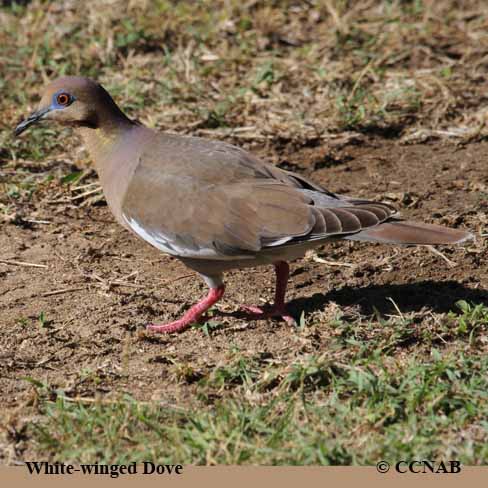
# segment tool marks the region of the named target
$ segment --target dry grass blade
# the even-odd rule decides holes
[[[18,266],[27,267],[44,268],[48,268],[48,266],[46,265],[34,263],[24,262],[23,261],[7,260],[0,259],[0,263],[8,265]]]
[[[448,265],[451,269],[457,266],[457,263],[451,260],[435,247],[430,245],[426,245],[428,246],[425,246],[429,251],[443,259]]]
[[[83,287],[73,287],[71,288],[67,288],[56,290],[49,292],[43,293],[41,296],[45,297],[57,295],[67,293],[78,291],[80,291],[84,289]]]
[[[98,184],[97,188],[93,189],[94,190],[87,191],[78,195],[68,198],[73,201],[75,200],[82,199],[88,196],[100,193],[102,192],[102,189]]]
[[[127,282],[123,279],[116,279],[112,280],[108,279],[104,279],[95,273],[88,274],[86,273],[80,273],[85,277],[96,281],[100,283],[103,288],[108,289],[112,286],[122,286],[131,288],[142,289],[146,286]],[[138,273],[134,272],[124,278],[126,279]]]
[[[45,220],[25,219],[25,220],[26,222],[36,224],[50,224],[53,222]]]
[[[167,286],[181,280],[188,278],[195,277],[195,275],[193,272],[192,274],[188,274],[176,277],[176,278],[168,280],[165,280],[162,284],[162,286]]]
[[[352,268],[356,266],[355,264],[351,263],[326,260],[316,255],[312,257],[312,260],[318,263],[325,264],[329,266],[336,267],[345,267]]]

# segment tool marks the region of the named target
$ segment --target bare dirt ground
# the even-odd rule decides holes
[[[190,380],[184,387],[171,381],[175,373],[174,364],[185,364],[198,378],[198,372],[224,360],[231,346],[246,352],[259,352],[282,358],[296,356],[306,350],[327,349],[328,321],[339,308],[346,314],[379,314],[417,313],[423,316],[452,310],[457,299],[488,304],[488,261],[483,240],[454,249],[440,249],[453,265],[426,249],[340,242],[319,249],[316,256],[345,266],[335,266],[315,261],[313,255],[293,264],[288,297],[297,318],[303,311],[307,322],[321,323],[312,341],[306,341],[282,321],[247,322],[237,314],[240,303],[258,303],[271,298],[274,282],[273,272],[267,268],[228,273],[226,295],[211,320],[222,325],[207,336],[197,327],[179,335],[161,335],[145,332],[145,324],[175,319],[206,290],[204,284],[177,260],[162,254],[116,225],[105,204],[88,207],[53,202],[69,198],[68,189],[60,196],[60,185],[54,184],[33,201],[25,215],[44,224],[28,223],[28,217],[3,225],[0,240],[3,256],[0,266],[0,348],[2,356],[0,402],[9,410],[29,400],[30,385],[21,377],[36,377],[69,390],[72,396],[127,391],[137,399],[191,400],[193,384]],[[290,147],[254,148],[262,156],[307,175],[334,191],[392,201],[410,218],[470,229],[478,234],[487,227],[487,174],[488,144],[484,142],[460,146],[439,142],[405,145],[393,140],[361,136],[353,143],[300,148]],[[39,264],[42,268],[8,264],[12,261]],[[97,382],[92,382],[86,371],[97,371]]]

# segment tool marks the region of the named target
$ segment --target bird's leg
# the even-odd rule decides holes
[[[192,324],[197,322],[203,314],[219,300],[222,298],[225,290],[225,285],[222,284],[217,287],[211,287],[206,297],[196,304],[191,307],[179,320],[165,324],[152,324],[147,326],[148,329],[163,333],[169,333],[180,332],[186,329]]]
[[[265,309],[254,306],[244,306],[243,308],[247,313],[249,319],[260,320],[275,317],[281,318],[291,325],[296,325],[296,320],[287,312],[285,301],[285,297],[289,273],[289,266],[287,262],[283,261],[278,261],[280,262],[274,263],[276,278],[275,300],[273,305]]]

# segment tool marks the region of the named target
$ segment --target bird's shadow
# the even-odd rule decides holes
[[[438,313],[446,313],[455,309],[456,301],[463,300],[477,304],[482,303],[488,306],[488,290],[480,289],[473,289],[454,281],[447,281],[439,282],[430,280],[406,284],[371,285],[362,287],[345,286],[339,289],[332,290],[325,294],[317,293],[309,297],[298,298],[293,300],[288,304],[292,315],[299,316],[303,313],[308,314],[325,308],[327,304],[333,302],[342,307],[356,307],[361,314],[368,315],[378,312],[382,315],[398,314],[398,310],[402,313],[417,312],[423,309]]]

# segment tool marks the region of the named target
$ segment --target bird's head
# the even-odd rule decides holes
[[[18,124],[14,131],[15,135],[19,135],[32,125],[42,120],[52,120],[66,125],[96,128],[101,126],[105,121],[125,117],[105,89],[99,84],[87,78],[70,76],[57,79],[46,85],[37,109],[24,120]]]

